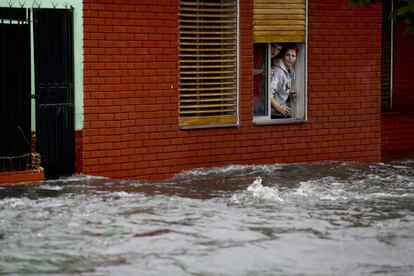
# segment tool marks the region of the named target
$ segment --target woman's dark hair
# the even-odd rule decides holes
[[[287,44],[283,44],[283,47],[280,53],[279,52],[280,57],[284,57],[284,56],[288,50],[295,50],[296,52],[296,54],[298,54],[299,48],[298,48],[296,43],[285,43]]]

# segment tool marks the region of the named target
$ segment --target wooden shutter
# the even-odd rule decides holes
[[[179,23],[180,87],[179,112],[180,118],[179,123],[181,127],[192,126],[233,124],[237,123],[237,0],[179,0]]]
[[[254,43],[279,42],[305,42],[306,20],[306,0],[254,0]]]

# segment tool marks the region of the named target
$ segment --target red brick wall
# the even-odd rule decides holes
[[[320,145],[326,147],[324,151],[333,152],[328,159],[348,159],[362,161],[374,161],[380,159],[380,75],[381,35],[380,6],[374,5],[366,6],[348,6],[348,0],[338,1],[321,0],[317,1],[311,0],[309,4],[309,52],[308,56],[309,88],[308,92],[309,96],[308,113],[311,126],[314,130],[312,140],[318,140],[313,146],[317,147],[316,154]]]
[[[75,156],[76,160],[75,167],[75,172],[77,173],[81,173],[83,168],[83,131],[76,131],[75,134]]]
[[[405,22],[396,22],[394,30],[393,51],[393,80],[392,103],[392,112],[382,114],[382,153],[383,159],[414,158],[414,79],[412,75],[414,71],[414,37],[404,33]]]
[[[44,179],[44,171],[42,170],[28,170],[26,171],[20,171],[6,172],[0,173],[0,186],[26,185],[33,185],[37,183],[35,182],[43,181]]]
[[[253,4],[251,0],[240,0],[240,127],[191,130],[179,130],[177,109],[178,97],[178,8],[176,0],[141,1],[113,0],[86,0],[84,4],[84,72],[85,118],[82,143],[82,157],[81,172],[120,178],[167,178],[180,171],[197,167],[219,166],[231,163],[243,164],[332,160],[376,161],[380,159],[380,32],[381,16],[379,6],[361,7],[348,7],[348,0],[335,1],[321,0],[309,1],[309,76],[308,81],[309,107],[309,122],[305,124],[254,126],[252,122],[252,68],[253,64],[252,15]]]

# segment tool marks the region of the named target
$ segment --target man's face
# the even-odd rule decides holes
[[[282,48],[283,47],[277,44],[271,44],[271,56],[272,58],[278,55]]]

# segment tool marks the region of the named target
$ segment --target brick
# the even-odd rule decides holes
[[[121,177],[151,179],[170,176],[181,170],[216,165],[223,165],[230,162],[244,163],[293,162],[332,159],[378,160],[380,153],[380,121],[378,105],[380,84],[380,8],[375,6],[351,8],[346,0],[336,2],[317,0],[309,1],[309,75],[308,80],[309,124],[253,126],[251,114],[253,19],[252,11],[253,1],[240,0],[241,33],[240,56],[240,127],[202,130],[181,130],[178,126],[178,6],[176,1],[128,1],[114,0],[109,3],[89,0],[84,2],[86,18],[84,22],[85,67],[84,90],[85,119],[82,144],[79,150],[85,154],[81,168],[82,172]],[[95,161],[93,154],[85,155],[97,149],[105,149],[106,156]],[[115,162],[112,167],[108,162]],[[393,141],[387,139],[388,145]],[[372,144],[372,148],[365,147]]]
[[[39,182],[44,180],[45,179],[43,170],[28,170],[26,171],[22,171],[4,172],[0,173],[0,186],[26,185],[31,184],[29,185],[34,185]]]

